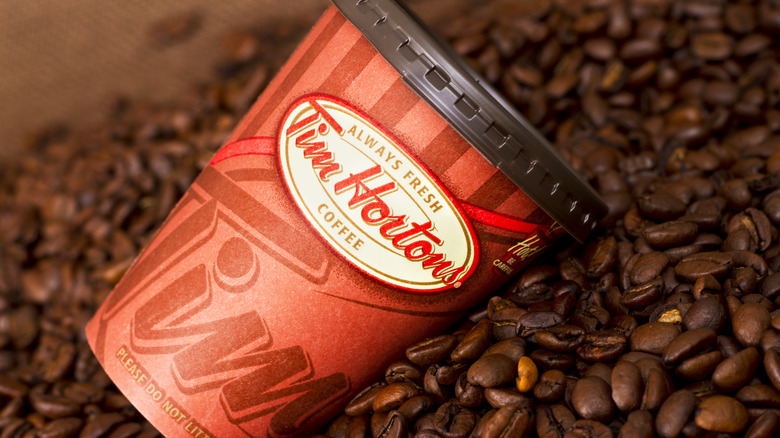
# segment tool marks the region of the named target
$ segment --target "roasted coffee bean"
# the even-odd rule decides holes
[[[575,415],[563,404],[556,403],[550,406],[546,405],[541,406],[536,409],[536,433],[541,438],[546,438],[561,437],[565,433],[572,429],[576,420]]]
[[[568,353],[557,353],[544,349],[535,349],[529,356],[539,369],[543,370],[556,369],[566,371],[572,368],[575,362],[574,354]]]
[[[747,407],[780,407],[780,393],[771,386],[762,384],[758,384],[754,385],[748,385],[741,388],[733,397]]]
[[[669,221],[658,225],[646,227],[643,231],[643,236],[651,246],[658,248],[667,248],[683,246],[694,241],[698,234],[699,227],[695,222],[679,221]]]
[[[732,328],[735,337],[740,344],[746,347],[754,346],[758,346],[762,335],[769,328],[771,321],[771,317],[768,311],[762,306],[756,303],[747,302],[743,304],[732,314],[731,321]]]
[[[696,425],[705,430],[717,432],[734,433],[744,430],[748,425],[749,420],[747,411],[741,403],[731,397],[720,395],[714,395],[701,401],[697,407],[694,417]]]
[[[572,405],[576,413],[583,418],[593,420],[604,422],[609,422],[614,415],[615,409],[609,384],[602,379],[597,377],[583,377],[575,383],[572,393]]]
[[[453,361],[458,362],[466,362],[474,360],[480,356],[490,344],[490,339],[492,332],[491,321],[484,319],[478,322],[466,335],[458,344],[452,352],[450,356]]]
[[[715,346],[717,338],[717,333],[709,328],[703,327],[686,331],[673,339],[663,350],[662,355],[665,364],[669,365],[673,365],[697,353],[708,350]]]
[[[681,432],[696,408],[696,397],[690,390],[682,389],[671,394],[662,404],[657,414],[655,421],[655,430],[658,435],[665,438],[670,437],[677,437]]]
[[[398,407],[397,411],[401,413],[409,422],[413,422],[415,420],[423,413],[435,406],[433,398],[427,395],[423,394],[411,398]]]
[[[645,390],[642,397],[641,409],[655,410],[659,409],[664,400],[673,392],[673,384],[671,379],[665,369],[661,368],[650,368],[645,379]]]
[[[559,325],[545,329],[541,329],[536,332],[534,336],[536,343],[540,346],[554,352],[565,352],[574,351],[582,342],[584,338],[585,332],[581,327],[570,325]]]
[[[515,406],[505,406],[494,412],[488,419],[480,436],[484,438],[496,438],[508,436],[527,436],[529,432],[534,426],[532,411],[526,408],[522,408]]]
[[[421,388],[413,383],[407,382],[398,382],[389,384],[378,391],[373,399],[372,408],[373,412],[388,412],[397,408],[411,398],[421,393]]]
[[[466,363],[457,363],[459,364],[447,365],[448,364],[440,365],[433,365],[436,371],[435,376],[439,384],[444,385],[451,385],[455,383],[460,376],[468,370],[470,364]]]
[[[644,384],[640,370],[634,363],[619,360],[615,365],[612,371],[610,380],[612,395],[612,399],[619,410],[623,412],[630,412],[640,407]]]
[[[776,436],[779,431],[780,433],[780,417],[775,413],[771,411],[767,411],[759,416],[752,424],[745,433],[745,438],[750,438],[769,437]]]
[[[553,327],[563,322],[563,317],[558,313],[550,311],[538,311],[536,312],[529,312],[520,317],[517,322],[516,331],[517,336],[526,337],[532,336],[537,330],[545,328]]]
[[[407,349],[406,354],[407,359],[413,363],[422,367],[426,367],[449,356],[458,343],[457,337],[450,335],[443,335],[427,339]]]
[[[690,357],[684,360],[676,367],[674,372],[678,376],[688,380],[701,380],[709,378],[717,367],[723,360],[723,354],[718,350],[714,351],[703,353]]]
[[[538,400],[544,403],[553,403],[559,400],[564,396],[566,388],[566,381],[565,374],[559,370],[549,370],[542,373],[533,389],[533,396]]]
[[[660,355],[669,343],[673,341],[680,333],[678,326],[669,323],[659,322],[652,322],[641,325],[634,330],[629,340],[631,349],[635,351],[642,351]]]
[[[412,382],[418,385],[422,385],[423,372],[419,367],[406,360],[400,360],[389,365],[385,372],[385,381],[388,383],[392,383],[405,381]]]
[[[539,372],[537,367],[533,360],[527,356],[519,358],[516,368],[517,372],[516,383],[516,387],[521,393],[525,393],[531,391],[538,381],[539,376]]]
[[[590,278],[597,278],[607,273],[615,264],[617,260],[617,253],[618,249],[617,240],[612,236],[608,236],[608,237],[600,241],[593,253],[587,260],[587,273]]]
[[[373,404],[374,400],[377,396],[387,385],[385,382],[378,382],[365,388],[354,397],[345,407],[345,413],[352,416],[357,416],[371,412],[373,408]]]
[[[707,296],[695,301],[688,309],[682,320],[683,326],[688,330],[705,327],[713,330],[719,332],[727,320],[727,314],[724,307],[716,297]]]
[[[484,395],[486,400],[490,406],[496,409],[507,406],[513,405],[525,407],[529,407],[533,406],[533,402],[531,398],[518,392],[517,390],[508,388],[485,388]]]
[[[640,438],[650,438],[654,436],[653,416],[649,411],[643,410],[634,410],[627,416],[626,421],[621,427],[619,431],[618,437],[621,438],[635,437]]]
[[[442,436],[450,438],[460,438],[467,437],[475,427],[477,420],[477,415],[472,411],[454,402],[447,402],[439,407],[436,411],[434,419],[434,425],[436,429]]]
[[[64,438],[77,436],[84,423],[82,419],[74,417],[69,417],[67,418],[63,418],[51,421],[35,432],[35,436],[43,438]],[[138,428],[140,432],[140,426]]]
[[[716,388],[724,392],[729,393],[734,392],[751,380],[759,364],[760,359],[760,355],[758,351],[755,347],[748,347],[734,355],[723,360],[715,369],[712,376],[712,381]]]
[[[627,341],[624,335],[616,331],[610,330],[598,330],[587,333],[583,338],[582,344],[576,350],[577,357],[587,362],[604,362],[613,360],[622,355],[625,349]]]
[[[656,276],[655,278],[627,289],[623,293],[619,300],[619,304],[627,309],[634,310],[644,308],[657,302],[661,296],[663,291],[663,280],[660,276]]]
[[[486,388],[496,387],[512,381],[515,377],[516,373],[516,362],[504,355],[500,354],[489,354],[483,356],[474,362],[469,368],[467,374],[468,382]]]
[[[765,351],[763,361],[764,368],[770,381],[775,388],[780,391],[780,349],[776,348],[771,348]]]

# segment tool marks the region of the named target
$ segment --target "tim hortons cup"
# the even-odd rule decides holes
[[[89,323],[86,335],[99,361],[120,390],[165,436],[206,438],[220,436],[280,437],[313,434],[343,409],[345,404],[412,344],[439,333],[504,284],[565,231],[582,240],[607,210],[598,197],[519,114],[431,35],[403,6],[391,0],[338,0],[324,14],[200,175]]]

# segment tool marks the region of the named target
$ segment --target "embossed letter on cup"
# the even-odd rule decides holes
[[[438,333],[510,279],[565,230],[582,240],[607,209],[592,189],[575,174],[511,106],[430,35],[403,6],[391,0],[339,1],[328,9],[194,183],[87,326],[88,340],[106,372],[140,412],[168,437],[283,436],[310,435],[339,412],[355,393],[371,382],[411,344]]]

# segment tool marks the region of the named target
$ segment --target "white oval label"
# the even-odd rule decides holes
[[[278,138],[280,169],[291,196],[303,214],[316,230],[341,256],[367,274],[381,281],[405,290],[419,292],[436,292],[459,286],[473,273],[479,258],[476,235],[465,215],[446,188],[398,141],[369,118],[344,101],[325,95],[311,95],[300,99],[291,106],[283,119]]]

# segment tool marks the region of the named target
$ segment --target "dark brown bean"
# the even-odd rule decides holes
[[[639,368],[634,363],[626,361],[619,360],[613,369],[611,375],[612,398],[617,408],[623,412],[630,412],[640,407],[644,384]]]
[[[731,320],[733,332],[735,337],[740,344],[746,347],[758,345],[763,334],[769,327],[771,322],[771,317],[768,311],[764,307],[757,303],[748,302],[741,305],[732,315]]]
[[[655,422],[655,429],[659,436],[666,438],[677,437],[681,432],[696,408],[696,397],[690,390],[682,389],[673,393],[664,401],[659,410]]]
[[[711,348],[716,345],[717,333],[709,328],[703,327],[685,331],[673,339],[664,349],[662,355],[664,362],[668,365],[673,365],[693,355]]]
[[[654,436],[653,416],[648,410],[634,410],[627,416],[626,421],[621,427],[618,436],[620,438],[627,438],[631,437],[642,438],[650,438]]]
[[[712,378],[713,384],[720,390],[727,393],[734,392],[751,380],[759,364],[760,358],[758,350],[754,347],[748,347],[736,354],[723,360],[716,368],[713,373]]]
[[[615,409],[612,399],[610,387],[603,379],[596,377],[583,377],[577,381],[573,388],[572,397],[572,405],[577,414],[586,419],[608,422],[612,419]]]
[[[661,322],[651,322],[640,326],[632,333],[629,340],[631,349],[635,351],[642,351],[661,355],[665,347],[680,334],[679,328],[673,324]]]
[[[735,433],[744,430],[748,425],[749,420],[747,411],[743,405],[736,400],[730,397],[722,395],[716,395],[702,400],[697,407],[696,412],[694,417],[696,425],[705,430],[717,432]]]
[[[469,368],[467,374],[468,381],[473,384],[486,388],[491,388],[505,384],[514,380],[516,376],[516,369],[517,363],[505,355],[499,354],[489,354],[483,356],[472,364]]]
[[[414,364],[424,367],[448,357],[456,346],[458,341],[456,337],[452,335],[443,335],[425,340],[407,349],[406,354],[407,358]]]

